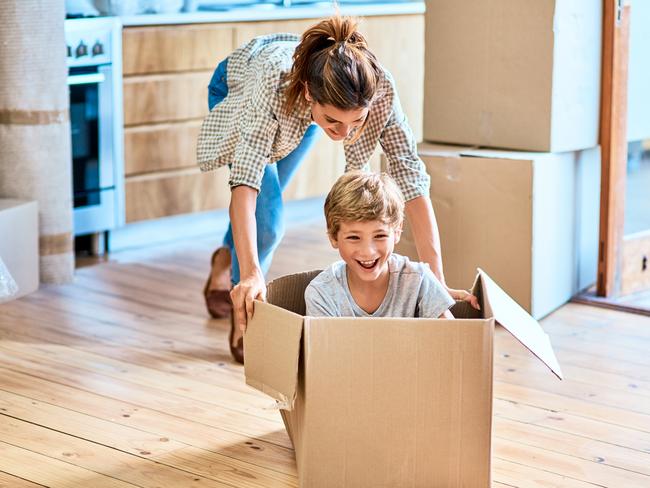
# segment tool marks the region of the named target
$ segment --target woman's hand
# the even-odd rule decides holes
[[[266,301],[266,286],[263,274],[259,268],[250,275],[242,278],[238,284],[234,286],[230,293],[233,304],[234,324],[239,327],[243,333],[246,329],[247,323],[253,316],[255,299]]]
[[[242,332],[246,329],[247,322],[253,315],[253,301],[257,299],[266,300],[266,287],[264,277],[259,264],[257,252],[257,241],[255,211],[256,207],[257,190],[245,185],[241,185],[232,189],[230,207],[230,217],[237,257],[239,262],[240,276],[240,282],[231,290],[231,297],[233,304],[233,318],[235,326],[239,327]]]
[[[447,288],[447,290],[454,300],[461,301],[465,301],[470,303],[475,310],[480,310],[480,306],[477,297],[473,295],[469,292],[465,290],[462,290]]]

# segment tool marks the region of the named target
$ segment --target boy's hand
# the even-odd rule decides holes
[[[473,295],[469,292],[465,290],[460,290],[447,288],[447,290],[454,300],[461,301],[465,301],[470,303],[475,310],[480,310],[480,306],[477,297]]]

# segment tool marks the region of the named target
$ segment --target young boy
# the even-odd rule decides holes
[[[328,236],[333,247],[338,249],[342,260],[334,263],[316,277],[305,290],[306,316],[396,317],[453,318],[449,309],[455,302],[427,265],[423,263],[412,262],[407,258],[393,253],[394,246],[400,239],[404,214],[404,200],[394,181],[385,173],[379,174],[352,170],[338,179],[327,196],[324,207]]]

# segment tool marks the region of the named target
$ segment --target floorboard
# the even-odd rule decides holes
[[[120,251],[77,269],[74,284],[44,287],[30,296],[0,306],[0,488],[68,487],[199,487],[276,488],[298,486],[293,450],[281,420],[270,399],[245,386],[242,368],[231,361],[227,347],[228,321],[207,318],[201,295],[210,255],[217,239],[193,238]],[[650,485],[650,318],[570,302],[541,321],[550,336],[567,379],[561,382],[504,330],[498,328],[495,339],[493,449],[493,487],[593,487],[632,488]],[[302,218],[290,223],[286,237],[276,255],[268,278],[306,269],[322,269],[338,256],[325,240],[323,219]]]

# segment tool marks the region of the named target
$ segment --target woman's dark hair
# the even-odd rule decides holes
[[[304,32],[293,56],[293,64],[289,77],[286,106],[288,112],[297,104],[306,103],[304,96],[306,86],[313,101],[322,104],[328,104],[340,109],[347,110],[368,107],[375,94],[382,75],[382,71],[374,54],[368,49],[366,40],[357,30],[357,20],[336,15],[320,22]]]

